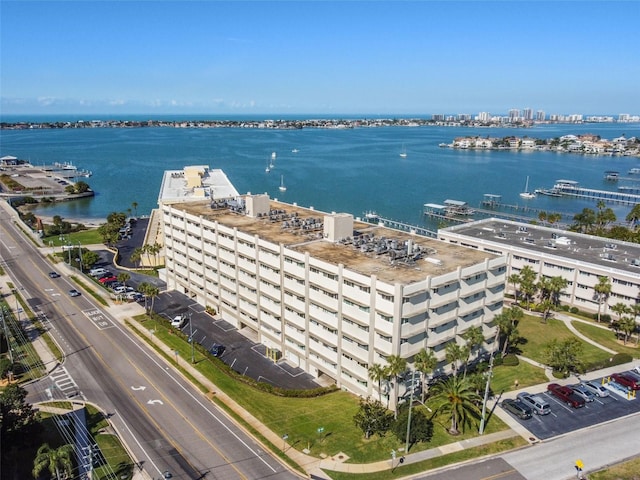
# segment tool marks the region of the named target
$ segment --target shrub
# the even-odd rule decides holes
[[[618,353],[607,359],[597,362],[593,362],[586,365],[585,366],[586,371],[591,371],[598,370],[609,367],[623,364],[631,362],[633,360],[632,356],[626,353]]]
[[[574,306],[572,306],[571,308],[570,306],[569,312],[573,314],[578,314],[580,312],[578,308]]]
[[[518,357],[514,354],[507,354],[502,360],[502,364],[505,366],[515,366],[519,365],[519,361]]]

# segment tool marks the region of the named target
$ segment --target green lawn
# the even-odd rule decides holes
[[[361,430],[357,429],[353,422],[353,418],[358,409],[358,398],[351,394],[339,391],[315,398],[293,398],[281,397],[263,392],[241,382],[231,378],[218,367],[217,359],[211,360],[196,351],[195,355],[197,368],[211,380],[218,387],[273,431],[281,435],[288,434],[288,443],[298,450],[309,448],[313,456],[319,457],[323,454],[331,456],[341,452],[350,457],[349,462],[358,463],[367,463],[388,458],[390,450],[404,448],[404,443],[391,434],[381,437],[375,436],[366,440]],[[151,320],[143,316],[136,319],[143,322],[144,328],[150,330],[173,350],[178,350],[178,365],[191,360],[190,346],[183,335],[176,334],[174,329],[169,328],[167,320]],[[455,437],[448,434],[446,430],[450,424],[445,418],[434,418],[434,438],[427,444],[417,444],[412,447],[410,453],[476,436],[477,428]],[[492,416],[485,427],[487,433],[503,430],[508,427],[496,416]],[[317,433],[320,426],[324,429],[322,433]]]
[[[508,366],[502,365],[494,367],[491,388],[494,393],[498,394],[502,392],[507,392],[512,390],[516,390],[514,381],[518,380],[518,389],[547,382],[548,380],[543,369],[532,365],[521,360],[518,366]]]
[[[572,321],[572,325],[581,333],[594,341],[619,353],[627,353],[633,357],[636,358],[640,357],[640,347],[636,346],[634,341],[628,342],[626,346],[621,342],[617,341],[613,330],[605,329],[578,321]]]
[[[93,229],[70,233],[63,236],[57,235],[43,237],[42,241],[45,246],[49,246],[60,247],[66,244],[76,245],[79,243],[82,245],[102,244],[103,242],[102,238],[96,228]]]
[[[333,480],[367,480],[391,480],[405,477],[448,465],[488,455],[492,455],[526,445],[527,443],[522,437],[515,437],[510,439],[496,442],[478,447],[469,448],[461,451],[440,456],[414,464],[409,464],[397,466],[397,460],[394,465],[395,469],[372,473],[360,474],[353,474],[331,471],[326,472]],[[391,460],[389,456],[389,466]]]
[[[526,314],[518,326],[519,335],[527,340],[523,343],[519,344],[518,347],[521,351],[523,356],[527,357],[542,363],[545,363],[545,348],[552,338],[561,341],[570,338],[575,337],[560,320],[550,319],[545,325],[540,318],[527,315]],[[609,358],[610,354],[586,342],[582,342],[583,346],[583,352],[582,359],[585,364],[604,360]]]

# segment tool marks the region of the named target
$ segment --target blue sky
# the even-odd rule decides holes
[[[1,114],[106,113],[189,114],[333,113],[406,114],[506,112],[511,108],[543,109],[548,113],[640,114],[640,27],[640,2],[634,1],[467,1],[353,1],[176,1],[0,1]]]

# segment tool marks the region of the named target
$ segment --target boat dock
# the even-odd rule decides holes
[[[557,180],[554,189],[564,196],[592,199],[632,206],[640,203],[640,195],[637,194],[594,189],[580,187],[577,181],[565,180]]]
[[[437,238],[437,232],[421,227],[377,216],[366,216],[361,220],[365,222],[408,232],[432,238]]]

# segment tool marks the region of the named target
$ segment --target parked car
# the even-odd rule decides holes
[[[525,405],[521,400],[517,399],[507,399],[502,402],[502,407],[514,415],[521,419],[528,419],[532,417],[532,409]]]
[[[538,395],[533,395],[526,392],[522,392],[517,395],[517,398],[520,400],[526,405],[532,409],[533,413],[540,415],[546,415],[551,413],[551,408],[549,404],[545,399]]]
[[[640,365],[639,365],[635,367],[631,370],[635,371],[635,372],[640,374]]]
[[[628,375],[623,374],[619,373],[615,373],[611,375],[611,379],[617,383],[632,390],[640,390],[640,383],[634,378]]]
[[[581,384],[584,388],[590,391],[595,395],[601,397],[605,397],[609,396],[609,390],[603,385],[596,381],[588,381]]]
[[[100,267],[98,268],[93,268],[89,271],[89,275],[93,277],[97,278],[105,274],[110,272],[104,268]]]
[[[50,278],[59,278],[60,276],[57,272],[53,271],[51,272],[49,272],[48,275]]]
[[[171,321],[171,326],[172,326],[179,329],[183,326],[187,319],[186,315],[182,314],[178,315],[176,315]]]
[[[71,289],[70,291],[69,289],[69,295],[72,297],[76,297],[81,295],[79,291],[75,289]]]
[[[218,344],[214,344],[210,347],[209,352],[216,357],[220,357],[223,353],[225,349],[226,348],[222,345]]]
[[[560,400],[570,406],[574,408],[579,408],[584,407],[585,403],[584,399],[576,394],[570,387],[560,385],[555,383],[552,383],[547,386],[547,390],[550,392]]]
[[[107,276],[103,277],[98,280],[100,283],[104,284],[108,282],[117,281],[117,277],[113,276]]]
[[[593,402],[595,398],[595,394],[589,390],[585,388],[582,384],[578,384],[580,385],[575,385],[571,386],[571,388],[575,394],[579,396],[584,399],[585,402],[590,403],[588,402]]]
[[[140,301],[144,299],[144,295],[139,292],[133,291],[131,291],[125,294],[125,298],[128,300],[135,301]]]

